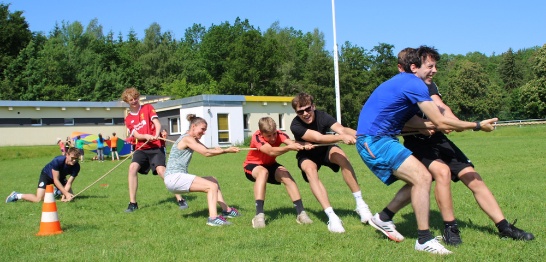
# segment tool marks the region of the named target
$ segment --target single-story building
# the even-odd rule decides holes
[[[221,95],[200,95],[186,98],[171,100],[167,97],[141,97],[142,103],[152,103],[156,110],[163,128],[168,130],[169,140],[175,140],[188,129],[189,124],[185,117],[189,114],[194,114],[205,119],[208,123],[208,129],[201,141],[208,147],[240,145],[254,132],[258,129],[258,121],[261,117],[268,116],[273,118],[277,124],[277,128],[286,132],[289,136],[293,137],[289,129],[290,123],[296,115],[291,106],[292,97],[263,96]],[[0,146],[16,146],[49,145],[54,144],[57,138],[64,139],[73,132],[80,132],[92,134],[102,133],[106,137],[116,132],[120,138],[125,139],[127,132],[124,123],[124,119],[127,114],[128,105],[121,101],[104,102],[64,101],[16,101],[0,100],[0,133],[3,138],[0,142]]]

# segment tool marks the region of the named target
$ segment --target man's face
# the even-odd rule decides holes
[[[64,162],[68,165],[75,165],[73,164],[77,163],[78,159],[73,152],[72,154],[70,154],[66,156],[66,161]]]
[[[298,106],[295,111],[299,118],[307,124],[309,124],[313,122],[314,121],[315,113],[314,115],[315,106],[313,105],[307,105],[303,106]]]
[[[431,84],[433,76],[436,74],[437,70],[436,65],[436,61],[431,58],[432,57],[427,57],[427,59],[422,63],[420,68],[418,68],[414,65],[412,63],[411,67],[412,71],[416,76],[420,78],[427,84]]]

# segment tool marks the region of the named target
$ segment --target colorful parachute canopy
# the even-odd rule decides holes
[[[78,136],[85,142],[84,146],[84,150],[88,150],[91,151],[96,152],[98,135],[80,132],[72,132],[71,137],[74,140],[76,140]],[[118,154],[121,156],[125,156],[131,154],[131,146],[130,142],[127,142],[120,138],[118,138],[116,145]],[[104,149],[104,154],[108,156],[111,152],[111,148],[114,146],[110,140],[106,140],[106,145]]]

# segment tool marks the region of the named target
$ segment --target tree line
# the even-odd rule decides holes
[[[232,23],[226,22],[206,28],[199,23],[187,28],[182,39],[175,39],[169,31],[163,32],[159,24],[153,23],[146,29],[142,39],[132,30],[126,35],[103,32],[103,28],[95,18],[85,27],[79,21],[58,23],[48,34],[30,31],[22,11],[9,11],[9,4],[0,4],[0,100],[53,101],[105,101],[118,100],[121,93],[126,87],[137,86],[144,95],[163,95],[180,98],[203,94],[255,95],[272,96],[291,96],[303,91],[313,95],[319,108],[335,115],[334,65],[332,52],[326,50],[324,36],[321,31],[305,32],[289,27],[280,27],[277,21],[264,31],[251,25],[249,21],[238,18]],[[438,64],[439,71],[435,80],[445,101],[461,119],[470,120],[497,117],[501,119],[546,118],[546,45],[515,51],[509,48],[504,54],[487,56],[477,51],[463,55],[443,54]],[[339,49],[339,72],[342,124],[355,128],[361,106],[377,86],[397,73],[397,58],[393,45],[382,42],[368,50],[345,41]]]

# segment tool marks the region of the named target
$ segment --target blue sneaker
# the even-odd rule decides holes
[[[241,215],[239,211],[236,209],[232,207],[231,206],[231,211],[227,212],[229,211],[222,211],[222,216],[228,218],[232,218],[237,217]]]
[[[127,213],[131,213],[137,210],[138,208],[138,204],[136,203],[132,203],[130,202],[127,209],[124,211]]]
[[[8,196],[5,201],[5,203],[14,202],[15,202],[19,199],[17,199],[17,194],[19,194],[18,192],[14,191],[12,192]]]
[[[217,216],[216,218],[208,218],[207,222],[206,224],[210,226],[225,226],[232,225],[232,223],[227,221],[226,220],[225,218],[221,216]]]

